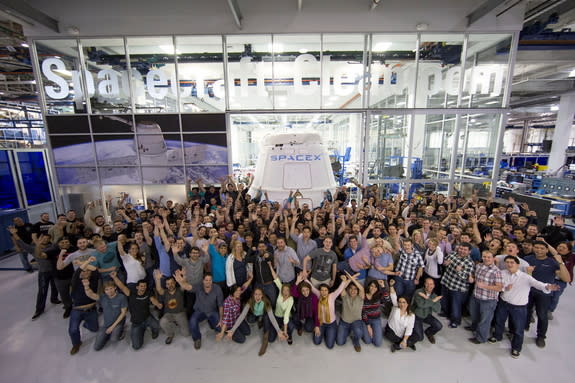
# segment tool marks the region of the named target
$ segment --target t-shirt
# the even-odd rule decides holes
[[[81,269],[76,270],[72,279],[71,288],[71,296],[74,307],[79,306],[83,306],[89,304],[96,302],[85,294],[85,289],[81,280],[80,275]],[[92,271],[89,278],[90,284],[90,289],[93,291],[97,291],[100,277],[98,271]]]
[[[72,278],[74,273],[74,268],[70,265],[66,266],[63,270],[57,270],[57,262],[61,249],[57,246],[52,246],[51,248],[44,250],[48,258],[52,263],[54,272],[54,276],[59,280],[68,280]],[[65,262],[66,258],[67,259],[70,253],[68,251],[73,250],[69,248],[63,256]]]
[[[209,244],[209,253],[211,261],[211,269],[214,283],[222,282],[226,280],[226,271],[225,273],[226,257],[228,256],[223,256],[218,252],[213,244]]]
[[[33,225],[33,230],[32,232],[38,235],[41,234],[48,234],[49,229],[53,226],[54,226],[54,223],[50,221],[46,222],[39,221]]]
[[[96,262],[96,266],[100,269],[104,269],[114,267],[118,268],[121,266],[116,255],[116,249],[117,245],[115,241],[107,244],[107,248],[106,252],[102,253],[98,251],[95,252]],[[109,272],[104,272],[101,276],[105,276],[109,275]]]
[[[523,259],[530,264],[528,265],[535,266],[532,273],[533,278],[544,283],[553,284],[555,280],[556,272],[560,267],[556,260],[552,257],[548,257],[544,259],[537,259],[534,254]]]
[[[141,296],[134,291],[129,295],[128,300],[129,308],[131,316],[131,322],[135,324],[139,324],[144,322],[148,318],[150,314],[150,296],[149,292],[147,292]]]
[[[376,264],[380,267],[386,267],[393,263],[393,259],[390,253],[383,253],[377,257],[371,256],[372,264]],[[373,266],[368,270],[368,276],[376,279],[387,280],[388,275],[378,270]]]
[[[32,242],[32,233],[34,232],[34,228],[32,224],[28,223],[24,223],[24,225],[20,226],[16,226],[17,234],[24,243],[31,244]]]
[[[164,306],[164,313],[179,313],[184,311],[184,296],[182,291],[177,287],[175,291],[172,295],[166,288],[162,297],[162,302]]]
[[[100,304],[103,310],[104,323],[103,326],[108,327],[112,325],[116,320],[121,313],[121,308],[127,308],[128,304],[126,296],[120,293],[116,293],[116,295],[111,298],[107,294],[102,294],[100,298]]]
[[[213,283],[210,292],[207,294],[202,283],[194,286],[192,291],[196,294],[196,299],[193,309],[198,312],[209,314],[209,313],[218,311],[219,307],[223,306],[223,294],[221,289],[219,285]]]
[[[78,269],[78,266],[73,263],[76,259],[80,262],[85,262],[89,257],[94,255],[96,251],[95,249],[87,249],[85,250],[78,250],[68,255],[63,261],[64,265],[68,265],[72,263],[73,265],[74,270]]]
[[[337,264],[337,257],[335,253],[331,250],[326,252],[323,248],[318,248],[310,253],[309,255],[312,261],[311,277],[317,280],[322,281],[329,279],[331,279],[332,273],[332,265]]]

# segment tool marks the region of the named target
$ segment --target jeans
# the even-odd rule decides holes
[[[301,321],[298,319],[295,320],[295,327],[299,330],[303,329],[303,331],[308,332],[313,332],[315,327],[315,326],[313,318],[305,318],[305,319]]]
[[[528,312],[528,317],[530,317],[535,309],[537,316],[537,337],[545,339],[548,328],[548,313],[552,300],[551,294],[546,294],[538,290],[531,289],[529,296],[529,300],[527,308]]]
[[[369,319],[367,324],[364,322],[362,327],[363,335],[363,339],[366,344],[372,343],[375,347],[380,347],[382,343],[383,337],[383,332],[381,318],[377,318],[375,319]],[[367,325],[370,325],[372,329],[373,336],[369,336]]]
[[[495,327],[494,336],[499,342],[502,338],[508,316],[510,320],[510,328],[513,328],[513,336],[511,342],[512,349],[519,352],[521,351],[523,342],[525,325],[527,318],[527,305],[519,306],[513,305],[501,300],[500,300],[495,313]]]
[[[59,293],[60,297],[65,309],[71,309],[72,305],[72,300],[70,295],[71,279],[60,279],[54,278],[54,280],[57,290]]]
[[[398,298],[402,296],[406,297],[409,302],[414,293],[416,288],[414,280],[410,280],[404,279],[399,276],[395,276],[395,285],[394,287]]]
[[[427,317],[423,318],[416,316],[412,335],[409,339],[413,338],[413,344],[423,340],[424,334],[428,336],[433,336],[441,330],[443,326],[440,321],[431,314],[430,313]],[[424,324],[430,325],[427,329],[423,330]]]
[[[352,342],[354,346],[360,346],[360,340],[363,335],[363,321],[359,320],[350,323],[340,320],[337,331],[337,335],[336,342],[339,346],[345,345],[351,331],[352,338]]]
[[[28,253],[29,252],[23,251],[18,254],[23,267],[26,271],[32,270],[32,267],[29,262],[28,257]]]
[[[189,331],[187,323],[187,319],[185,311],[184,312],[172,313],[165,313],[160,321],[160,326],[169,338],[175,335],[176,328],[179,328],[183,336],[189,336]]]
[[[122,338],[124,331],[125,320],[121,321],[113,330],[111,334],[106,334],[107,327],[103,327],[99,329],[98,333],[97,333],[94,345],[94,350],[97,351],[101,350],[107,343],[111,338],[116,341],[118,341]]]
[[[234,333],[231,339],[237,343],[242,344],[245,342],[247,336],[251,335],[251,331],[250,327],[246,321],[244,320],[239,326]]]
[[[75,346],[81,344],[80,328],[80,324],[84,321],[83,326],[89,330],[93,332],[97,332],[99,328],[98,321],[98,316],[97,312],[95,308],[85,311],[73,309],[70,314],[68,331],[73,345]]]
[[[143,322],[138,324],[132,323],[131,326],[131,330],[130,334],[132,343],[133,350],[137,350],[143,346],[145,330],[149,327],[151,331],[153,336],[155,336],[159,333],[159,329],[160,329],[158,320],[151,315]]]
[[[482,300],[478,299],[474,296],[472,296],[470,302],[470,311],[472,322],[471,326],[474,331],[475,337],[479,342],[484,343],[488,340],[491,325],[497,305],[498,300]]]
[[[323,338],[328,349],[332,349],[335,343],[337,331],[337,326],[338,326],[336,321],[329,324],[325,324],[325,323],[320,326],[320,336],[313,335],[313,342],[317,345],[321,344]]]
[[[44,311],[49,287],[51,288],[51,301],[56,301],[58,298],[58,291],[54,282],[53,273],[51,272],[38,272],[38,290],[36,304],[36,312],[40,313]]]
[[[386,325],[384,332],[384,337],[393,343],[396,347],[397,348],[403,340],[403,337],[398,336],[389,326],[390,325]],[[406,342],[408,347],[414,345],[416,342],[413,335],[409,336],[407,342]]]
[[[554,312],[556,309],[558,305],[560,296],[562,295],[567,285],[567,283],[560,280],[555,280],[555,284],[559,285],[560,289],[551,293],[551,303],[549,309],[550,312]]]
[[[255,286],[258,287],[262,289],[264,293],[268,298],[273,308],[275,309],[275,305],[277,300],[278,292],[277,288],[273,282],[272,283],[264,284],[259,284]]]
[[[462,311],[463,304],[466,296],[466,292],[463,292],[449,289],[442,285],[442,294],[443,298],[441,299],[442,309],[445,313],[449,315],[450,322],[460,326],[461,323]]]
[[[287,331],[288,339],[292,339],[292,334],[295,327],[295,326],[292,320],[290,320],[287,325]],[[269,339],[270,342],[274,342],[276,340],[277,336],[277,332],[273,326],[272,326],[270,330]],[[284,326],[283,318],[281,317],[277,317],[276,315],[276,320],[278,323],[280,330],[283,330]]]
[[[207,319],[210,327],[216,331],[220,331],[219,327],[217,327],[219,320],[219,312],[212,312],[207,314],[202,312],[195,311],[192,315],[189,321],[189,329],[192,335],[194,341],[201,339],[201,335],[199,327],[199,324],[203,321]]]

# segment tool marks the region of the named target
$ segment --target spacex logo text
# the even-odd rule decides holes
[[[309,154],[305,155],[271,155],[271,161],[320,161],[321,159],[321,154],[317,155],[316,154],[310,155],[312,154]]]

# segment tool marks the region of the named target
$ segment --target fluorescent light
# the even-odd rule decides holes
[[[284,48],[283,44],[279,43],[272,43],[274,44],[269,44],[268,47],[269,51],[274,53],[282,53],[284,52]]]
[[[29,44],[25,43],[21,43],[21,46],[25,48],[29,48]]]
[[[575,77],[575,69],[573,69],[568,76],[569,77]]]
[[[392,43],[390,42],[380,42],[376,44],[373,50],[374,51],[378,52],[382,52],[387,50],[391,47]]]
[[[550,108],[551,111],[557,111],[559,110],[559,106],[557,105],[552,105]]]
[[[304,54],[308,52],[308,50],[304,48],[300,49],[299,48],[299,53]]]

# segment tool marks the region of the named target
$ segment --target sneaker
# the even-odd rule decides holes
[[[515,359],[519,358],[520,354],[520,352],[515,350],[512,350],[511,352],[511,356]]]
[[[468,331],[472,331],[472,332],[476,330],[471,326],[465,326],[464,329]]]
[[[168,345],[172,343],[174,337],[172,336],[170,336],[165,339],[165,344]]]
[[[361,346],[359,345],[354,345],[354,348],[356,352],[361,352]]]
[[[159,335],[159,331],[152,331],[152,336],[151,334],[152,339],[156,339]]]
[[[197,339],[199,340],[195,340],[194,343],[194,348],[197,350],[201,348],[201,339]]]
[[[488,343],[493,344],[497,343],[498,341],[498,339],[492,336],[493,337],[488,338]]]
[[[55,305],[60,304],[63,303],[58,299],[54,299],[56,300],[51,300],[52,305],[53,304],[57,304]]]
[[[392,344],[390,349],[392,353],[395,353],[397,350],[398,349],[396,345],[394,344]]]
[[[73,345],[72,349],[70,351],[70,355],[75,355],[79,350],[82,344],[82,342],[78,343],[80,344],[74,345]]]
[[[554,319],[553,314],[553,312],[549,311],[548,314],[548,320],[552,320]]]
[[[427,339],[428,339],[431,344],[435,344],[436,342],[434,335],[432,335],[426,334]]]
[[[303,328],[302,330],[301,328],[297,330],[297,332],[298,336],[302,336],[303,334]]]
[[[451,328],[457,328],[458,326],[458,325],[452,322],[449,324],[450,329]]]
[[[288,338],[287,340],[287,344],[290,345],[294,344],[293,343],[293,339],[292,338]]]
[[[481,342],[474,337],[472,338],[467,339],[472,343],[478,345],[476,344],[481,344]]]
[[[545,339],[541,337],[537,337],[536,340],[536,345],[540,348],[544,348],[546,345]]]
[[[41,312],[35,312],[32,318],[33,322],[35,320],[45,312],[43,311],[39,311]]]
[[[26,269],[26,272],[31,273],[35,272],[34,271],[34,270],[30,268],[31,269]]]
[[[414,351],[416,351],[416,348],[415,344],[407,346],[412,349]]]
[[[71,311],[73,309],[69,308],[66,308],[64,314],[63,313],[63,318],[65,319],[70,317]]]

